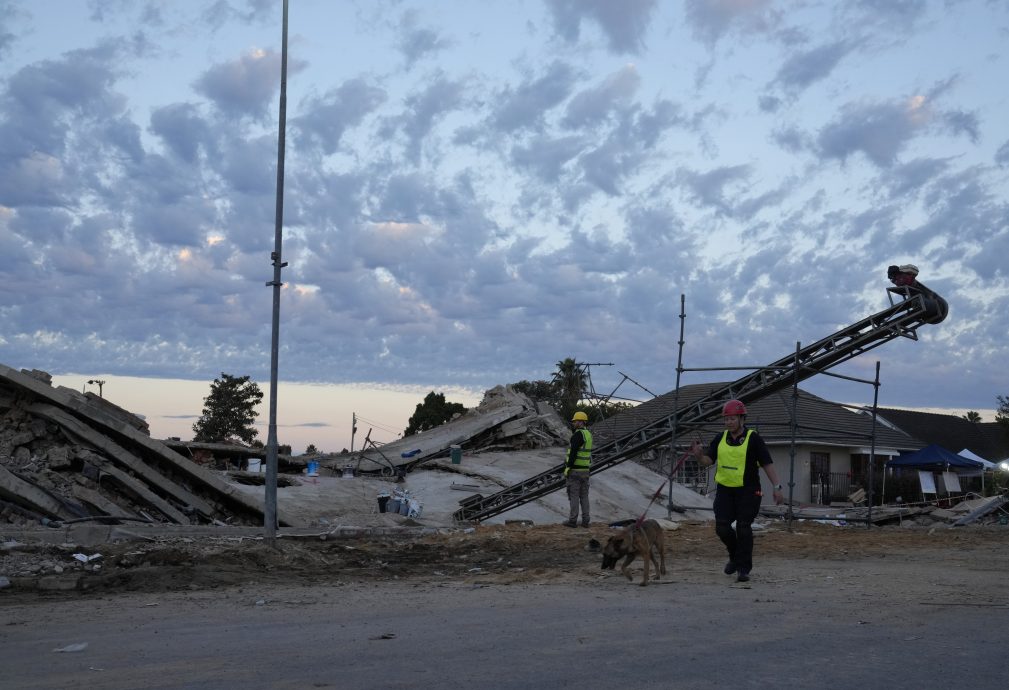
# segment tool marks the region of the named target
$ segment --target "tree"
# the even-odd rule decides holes
[[[557,370],[553,375],[552,384],[557,392],[560,413],[563,418],[570,419],[577,408],[579,402],[582,398],[586,382],[585,372],[581,365],[572,358],[567,358],[557,363]]]
[[[970,410],[962,417],[970,422],[975,423],[980,423],[982,420],[981,415],[976,411]]]
[[[997,398],[999,405],[995,415],[995,421],[1000,424],[1006,437],[1009,438],[1009,396],[997,396]]]
[[[516,383],[510,384],[513,390],[529,397],[532,401],[547,402],[552,404],[557,401],[557,394],[556,390],[551,382],[543,380],[530,381],[523,380]]]
[[[434,428],[452,419],[454,415],[466,412],[466,408],[462,404],[446,402],[444,394],[431,391],[424,399],[422,403],[417,405],[414,414],[408,419],[408,426],[403,433],[404,437]]]
[[[614,416],[635,406],[629,403],[621,401],[616,402],[600,401],[590,403],[578,403],[575,410],[585,412],[588,417],[588,424],[591,425]]]
[[[250,380],[249,376],[235,377],[222,372],[221,377],[212,381],[210,394],[204,400],[203,412],[199,420],[193,425],[194,441],[201,442],[231,442],[239,439],[247,444],[254,444],[258,432],[252,426],[257,416],[255,408],[263,400],[263,393],[258,385]]]
[[[320,454],[320,453],[314,444],[309,444],[306,449],[304,455],[316,455]]]

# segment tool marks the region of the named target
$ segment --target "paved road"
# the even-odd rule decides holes
[[[704,572],[646,588],[631,585],[617,576],[576,584],[473,585],[457,581],[316,587],[270,592],[253,589],[148,595],[122,594],[102,598],[36,600],[0,596],[0,686],[7,688],[503,688],[810,688],[1004,688],[1004,644],[998,639],[1009,614],[1004,597],[976,598],[971,592],[995,574],[954,572],[924,581],[914,563],[811,564],[805,567],[768,565],[748,587],[734,585],[729,577]],[[54,652],[80,642],[88,646],[79,652]],[[905,590],[891,586],[902,579],[912,584]]]

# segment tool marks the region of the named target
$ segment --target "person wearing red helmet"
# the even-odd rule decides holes
[[[774,487],[773,496],[777,505],[783,502],[782,488],[765,442],[757,432],[745,426],[746,407],[740,400],[729,400],[723,407],[722,415],[726,430],[714,438],[706,450],[700,441],[694,441],[690,452],[704,466],[716,464],[714,511],[716,533],[728,551],[729,559],[723,570],[727,575],[737,573],[737,582],[747,582],[752,568],[753,538],[752,524],[759,511],[762,498],[759,471],[761,467]]]

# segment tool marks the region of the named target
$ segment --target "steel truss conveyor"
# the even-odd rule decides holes
[[[656,420],[618,438],[593,448],[591,474],[602,472],[643,452],[719,418],[724,401],[734,398],[749,403],[825,371],[898,337],[917,339],[917,329],[924,324],[937,324],[946,318],[948,307],[944,299],[920,283],[912,287],[887,287],[891,306],[747,375],[742,377],[679,409],[672,415]],[[477,522],[507,511],[560,489],[565,485],[562,463],[550,469],[489,496],[475,495],[461,501],[453,518],[459,522]]]

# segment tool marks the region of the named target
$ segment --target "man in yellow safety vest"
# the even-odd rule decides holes
[[[572,417],[573,433],[571,437],[564,472],[569,503],[569,520],[563,523],[566,527],[574,527],[578,526],[579,508],[581,509],[581,527],[588,527],[590,522],[589,501],[589,488],[592,446],[593,442],[591,433],[586,427],[588,420],[586,413],[582,411],[576,411]]]

